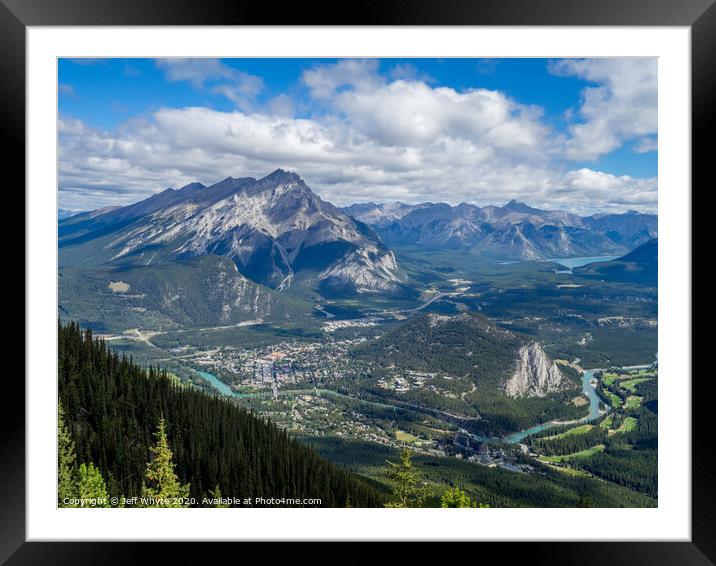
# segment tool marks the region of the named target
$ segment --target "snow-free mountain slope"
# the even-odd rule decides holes
[[[150,264],[208,255],[226,257],[233,261],[240,273],[259,283],[278,288],[288,285],[298,270],[315,270],[322,284],[351,286],[358,292],[392,289],[399,281],[395,258],[370,229],[361,226],[353,219],[332,205],[320,199],[297,174],[279,170],[259,180],[229,178],[209,187],[194,183],[176,191],[169,189],[138,203],[80,222],[60,224],[61,265],[96,264]]]
[[[495,394],[516,398],[523,397],[543,397],[548,394],[575,387],[545,353],[539,343],[498,326],[487,318],[477,313],[464,313],[454,316],[431,314],[421,315],[405,323],[376,340],[356,350],[356,356],[376,360],[383,365],[409,368],[413,370],[431,372],[443,372],[452,376],[466,376],[482,391],[491,391]]]
[[[313,311],[312,304],[255,283],[238,273],[235,266],[229,259],[215,256],[204,256],[177,262],[147,265],[123,266],[107,266],[88,269],[72,267],[61,269],[59,278],[60,298],[59,311],[63,319],[75,320],[102,332],[122,332],[134,328],[169,330],[177,328],[216,327],[273,323],[302,324]]]
[[[464,203],[454,206],[444,203],[418,205],[390,223],[389,216],[375,211],[390,209],[389,205],[371,205],[384,208],[360,213],[359,218],[373,226],[383,241],[389,246],[418,245],[434,248],[464,249],[476,253],[509,259],[535,260],[562,257],[613,255],[624,253],[653,237],[657,230],[657,216],[632,211],[622,214],[601,214],[585,217],[559,210],[543,210],[512,200],[502,207],[491,205],[481,207]],[[356,210],[357,204],[344,210]]]

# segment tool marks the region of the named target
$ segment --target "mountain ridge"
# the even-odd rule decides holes
[[[341,209],[320,198],[297,173],[278,169],[263,178],[229,176],[209,187],[195,181],[178,189],[165,189],[137,203],[82,213],[58,221],[59,267],[130,267],[179,263],[195,257],[216,256],[231,260],[239,273],[250,281],[280,291],[296,283],[296,277],[308,278],[320,293],[335,297],[335,293],[403,292],[406,281],[391,247],[417,245],[429,249],[450,249],[499,258],[525,260],[625,254],[656,235],[658,217],[631,211],[621,214],[600,213],[584,217],[562,210],[542,210],[514,199],[501,206],[423,202],[414,206],[400,202],[355,204]]]
[[[321,283],[329,285],[352,286],[358,292],[393,289],[400,281],[395,257],[372,232],[359,227],[353,219],[316,195],[297,174],[278,169],[261,179],[229,177],[209,187],[194,182],[178,190],[168,189],[137,203],[94,216],[71,218],[59,224],[61,265],[91,264],[144,263],[176,261],[203,255],[215,255],[230,258],[242,274],[256,282],[274,288],[289,285],[297,270],[316,270]]]
[[[606,255],[616,255],[627,252],[654,237],[658,227],[658,216],[634,211],[619,214],[611,213],[600,213],[584,216],[561,210],[542,210],[513,199],[503,206],[489,205],[482,207],[466,203],[451,205],[447,203],[425,203],[392,207],[387,204],[366,206],[352,205],[343,209],[374,228],[387,246],[418,245],[436,248],[445,247],[508,259],[537,260],[558,257],[572,257]]]

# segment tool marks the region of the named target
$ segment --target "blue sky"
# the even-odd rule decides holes
[[[60,131],[60,207],[78,210],[130,203],[170,186],[177,187],[195,180],[209,184],[230,176],[263,176],[279,166],[298,172],[322,197],[340,205],[356,201],[429,200],[501,204],[515,197],[534,205],[583,211],[656,210],[656,60],[648,59],[549,60],[545,59],[403,59],[399,60],[265,59],[63,59],[58,62]]]

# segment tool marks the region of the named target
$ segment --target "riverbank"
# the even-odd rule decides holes
[[[583,418],[566,421],[562,420],[554,420],[538,424],[502,437],[485,437],[469,434],[480,442],[493,443],[519,444],[527,437],[555,427],[591,422],[607,414],[609,410],[601,410],[600,405],[603,401],[597,392],[597,380],[594,374],[604,370],[603,368],[585,369],[579,366],[579,359],[568,364],[582,373],[582,394],[589,400],[589,413]],[[273,395],[269,392],[241,393],[235,391],[209,372],[197,370],[197,373],[222,395],[238,398],[259,398]],[[280,393],[284,395],[297,394],[322,394],[343,397],[355,402],[362,402],[386,408],[394,408],[404,406],[404,404],[388,404],[351,397],[329,389],[314,389],[310,390],[285,390]],[[648,368],[649,364],[643,365],[625,366],[621,369],[635,369]],[[422,407],[412,406],[413,410],[420,410]],[[278,392],[273,392],[274,398]]]

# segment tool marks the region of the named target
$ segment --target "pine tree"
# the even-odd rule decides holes
[[[487,508],[489,505],[472,500],[466,492],[456,487],[447,489],[443,494],[441,498],[441,508]]]
[[[82,500],[81,507],[110,507],[108,494],[105,481],[100,472],[92,463],[86,464],[84,463],[79,466],[78,473],[78,481],[77,485],[80,499]]]
[[[581,495],[577,503],[576,507],[579,508],[588,508],[592,507],[591,497],[587,495]]]
[[[63,407],[61,403],[58,403],[58,507],[67,507],[76,506],[65,502],[68,500],[77,497],[75,470],[76,456],[74,443],[65,424]]]
[[[188,499],[190,484],[181,485],[175,472],[172,452],[168,444],[165,419],[161,416],[158,429],[155,435],[157,444],[149,449],[153,456],[147,464],[146,479],[150,486],[142,489],[143,506],[152,507],[189,507]]]
[[[413,466],[410,451],[406,449],[401,453],[401,463],[397,464],[388,461],[389,466],[387,476],[396,483],[393,492],[393,501],[386,504],[386,507],[401,508],[409,508],[422,507],[428,496],[428,489],[422,483],[418,473]]]
[[[384,496],[361,478],[321,458],[315,450],[290,437],[273,423],[227,401],[192,387],[178,387],[161,368],[143,368],[108,348],[103,341],[85,332],[75,323],[59,326],[58,353],[58,387],[66,424],[74,444],[77,463],[94,463],[106,482],[107,493],[114,494],[124,493],[129,499],[159,490],[157,484],[146,477],[151,446],[156,443],[155,435],[161,414],[166,417],[165,428],[175,473],[182,483],[189,483],[192,505],[200,506],[212,487],[218,484],[223,495],[238,498],[265,496],[312,497],[320,499],[323,506],[332,505],[342,506],[349,495],[352,506],[361,507],[383,506]]]
[[[211,498],[216,500],[215,508],[229,508],[228,503],[222,503],[221,498],[222,500],[222,494],[219,487],[218,482],[214,490],[209,492]]]

